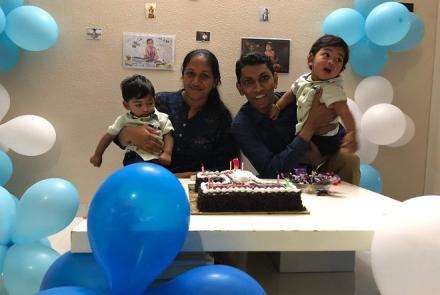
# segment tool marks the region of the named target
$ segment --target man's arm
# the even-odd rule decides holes
[[[257,126],[254,125],[249,118],[243,115],[236,118],[233,123],[231,129],[232,134],[242,150],[244,154],[262,177],[269,178],[275,178],[278,173],[285,172],[289,172],[299,165],[303,157],[309,146],[302,138],[296,137],[292,142],[288,144],[284,150],[279,153],[272,152],[264,143],[258,134]]]
[[[290,172],[301,163],[309,163],[315,165],[320,164],[324,159],[319,153],[318,149],[309,149],[309,143],[313,135],[317,132],[323,132],[335,128],[329,124],[335,119],[334,111],[327,108],[319,102],[320,95],[316,95],[309,116],[301,131],[281,152],[277,153],[272,152],[264,143],[259,135],[258,126],[247,116],[243,113],[239,112],[232,125],[231,130],[234,137],[245,155],[262,177],[273,178],[279,173],[284,172]]]

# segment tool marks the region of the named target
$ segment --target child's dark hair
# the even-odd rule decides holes
[[[275,73],[272,62],[271,61],[267,56],[262,53],[258,52],[251,52],[244,55],[243,55],[237,60],[236,65],[236,75],[237,81],[239,84],[242,73],[243,66],[244,67],[248,65],[254,65],[265,64],[272,73],[273,74]]]
[[[152,95],[150,96],[155,97],[155,90],[151,82],[145,77],[141,75],[134,75],[129,77],[128,77],[122,81],[120,85],[122,94],[124,101],[128,101],[131,99],[137,99]]]
[[[312,46],[308,54],[314,56],[321,48],[328,47],[334,47],[341,48],[344,52],[345,53],[343,65],[342,70],[344,70],[347,63],[349,59],[349,48],[345,41],[341,38],[337,36],[327,34],[322,36],[315,41]],[[310,65],[309,68],[311,69]]]

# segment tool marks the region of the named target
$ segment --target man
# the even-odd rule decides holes
[[[241,108],[233,121],[231,128],[232,133],[243,152],[261,176],[265,178],[275,178],[278,173],[291,172],[296,168],[306,164],[313,168],[319,167],[318,171],[331,171],[337,173],[344,181],[358,185],[360,176],[359,165],[359,158],[353,154],[338,152],[330,157],[322,157],[317,148],[310,140],[314,134],[322,134],[334,128],[330,123],[335,117],[334,112],[318,102],[320,93],[315,98],[308,118],[299,134],[295,136],[296,114],[296,104],[291,104],[281,111],[276,121],[269,118],[271,109],[283,93],[273,92],[277,86],[278,76],[274,71],[271,61],[264,55],[260,53],[250,53],[241,57],[236,63],[237,88],[240,94],[248,100]],[[344,130],[340,127],[340,136],[343,136]]]

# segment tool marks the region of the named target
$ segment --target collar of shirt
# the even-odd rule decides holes
[[[136,116],[130,112],[128,114],[130,118],[135,119],[141,119],[141,120],[145,118],[146,119],[148,119],[153,118],[158,119],[158,110],[155,108],[153,113],[151,113],[145,116],[141,116],[141,117]]]

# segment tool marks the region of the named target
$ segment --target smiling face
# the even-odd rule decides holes
[[[314,55],[310,54],[308,58],[308,64],[312,71],[312,79],[315,80],[323,81],[335,78],[343,71],[344,65],[345,52],[342,48],[338,47],[323,47]]]
[[[150,114],[154,113],[154,109],[155,105],[154,99],[151,95],[140,98],[134,98],[123,102],[124,107],[128,110],[134,115],[138,117],[142,117],[147,116]]]
[[[259,112],[268,115],[275,100],[274,95],[274,90],[277,86],[278,78],[276,73],[272,74],[272,73],[264,62],[263,64],[245,65],[241,70],[241,75],[240,80],[236,83],[237,88],[241,95],[246,97],[250,104]]]
[[[210,65],[207,59],[204,55],[199,54],[192,57],[188,63],[183,70],[182,78],[183,82],[184,92],[184,97],[188,102],[201,103],[207,101],[210,93],[213,88],[217,87],[219,81],[215,78]]]

